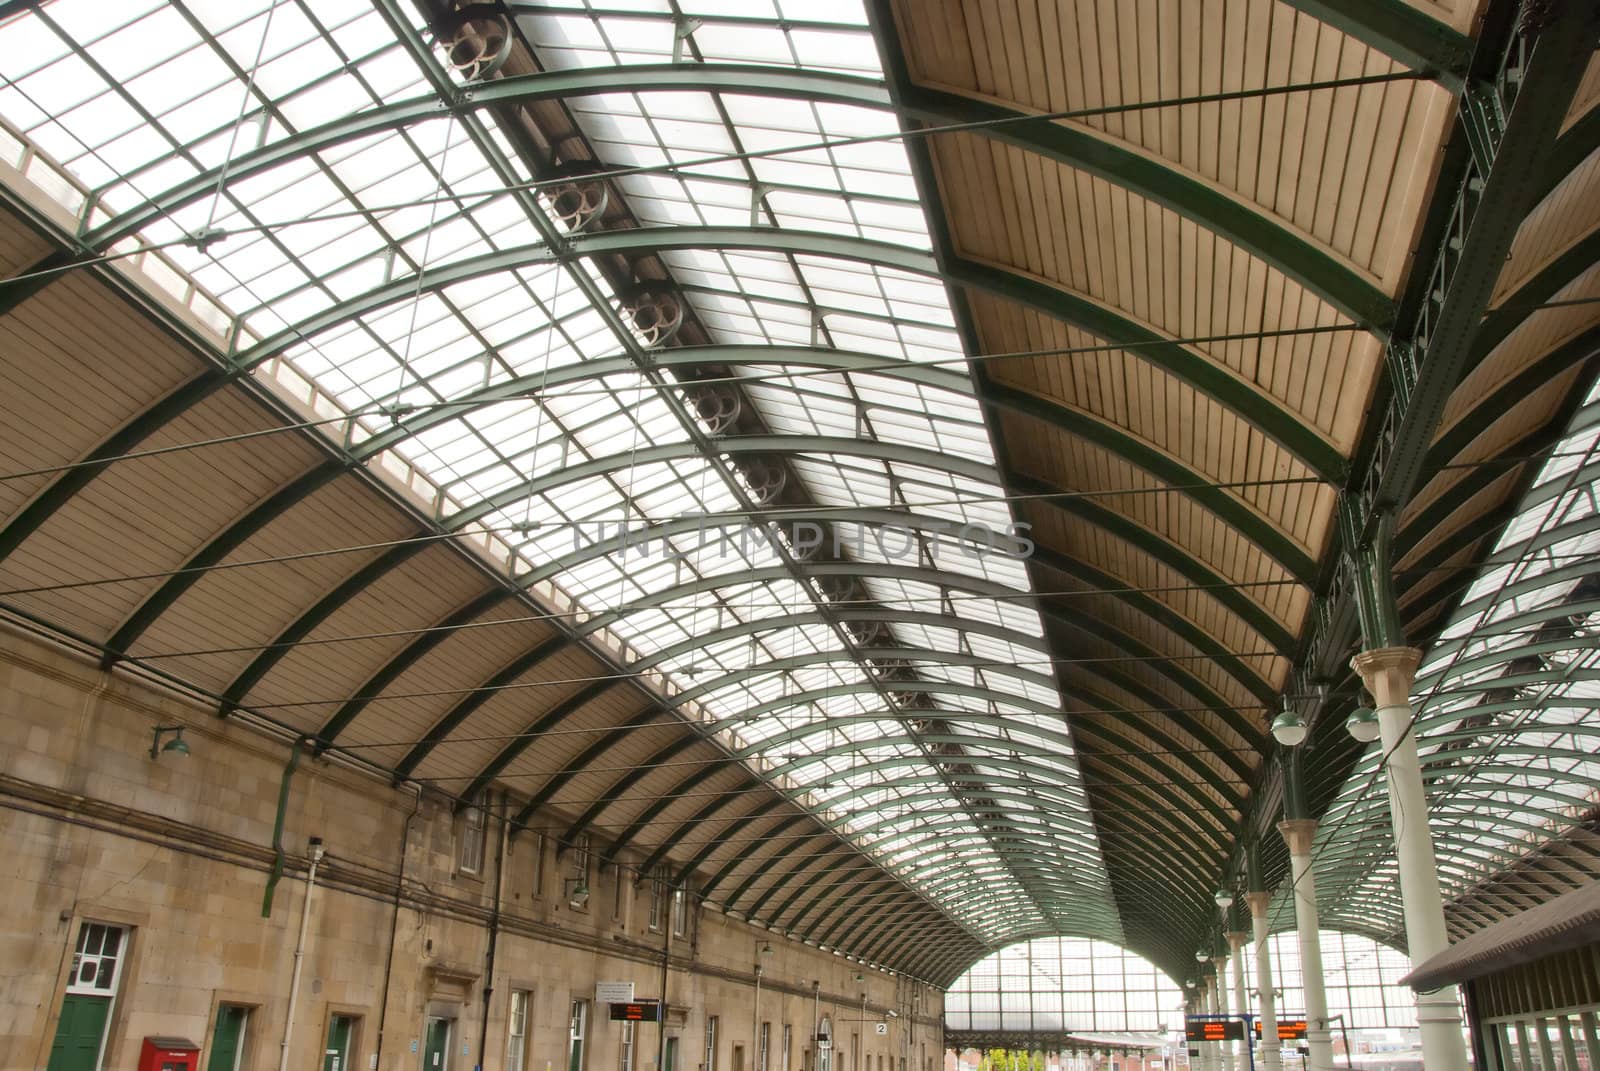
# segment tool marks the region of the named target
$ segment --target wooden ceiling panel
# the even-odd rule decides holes
[[[1187,346],[1288,407],[1344,452],[1351,450],[1363,414],[1350,400],[1370,398],[1379,364],[1378,348],[1360,330],[1336,330],[1345,321],[1331,306],[1265,263],[1175,213],[1092,176],[974,136],[964,135],[936,139],[934,156],[940,189],[951,215],[951,238],[958,256],[1006,269],[1086,298],[1159,335],[1177,339],[1214,339]],[[1320,328],[1320,332],[1267,339],[1216,337]],[[983,338],[985,351],[1005,352],[1006,344]]]
[[[526,795],[538,792],[570,765],[572,759],[601,740],[606,733],[644,711],[650,705],[639,690],[621,681],[583,704],[537,738],[522,738],[527,745],[500,775],[500,779]],[[540,675],[551,681],[550,686],[524,690],[521,695],[507,694],[492,701],[451,735],[459,740],[459,750],[472,756],[471,773],[479,771],[509,742],[508,738],[476,745],[471,739],[488,733],[516,737],[541,714],[606,671],[597,664],[585,671],[573,666],[552,667]],[[665,741],[681,730],[669,715],[661,714],[656,719],[664,728],[641,730],[653,739]],[[590,769],[611,766],[603,756]],[[436,767],[430,762],[422,771],[428,777]],[[526,679],[532,683],[540,678],[531,675]]]
[[[450,548],[441,544],[429,547],[354,596],[280,660],[245,697],[245,703],[274,705],[293,701],[309,693],[318,696],[351,696],[383,665],[443,619],[462,602],[462,593],[482,594],[489,582]],[[306,722],[295,725],[312,732],[325,722],[329,709],[319,706],[305,711]],[[370,635],[373,639],[347,640],[343,638]]]
[[[100,640],[108,639],[120,622],[209,539],[260,500],[314,463],[317,454],[311,444],[295,437],[279,436],[263,441],[233,442],[125,460],[108,467],[38,527],[0,566],[0,591],[46,584],[145,576],[154,577],[11,598],[12,604]],[[142,449],[161,450],[268,428],[274,424],[259,407],[238,394],[215,394],[189,409],[144,441]]]
[[[1520,374],[1545,362],[1553,354],[1564,353],[1567,368],[1588,358],[1589,347],[1563,348],[1600,325],[1600,291],[1600,264],[1590,268],[1553,296],[1554,301],[1582,303],[1536,311],[1518,324],[1486,358],[1473,367],[1450,396],[1434,441],[1459,437],[1458,424],[1492,398],[1494,392],[1507,386]]]
[[[510,599],[474,618],[469,625],[427,652],[362,709],[339,738],[339,742],[364,747],[379,743],[392,745],[370,752],[372,760],[396,765],[410,750],[403,742],[421,740],[441,718],[519,656],[551,639],[555,632],[545,623],[529,620],[528,606]],[[518,688],[514,680],[505,695],[527,692],[536,704],[556,701],[544,687]],[[330,705],[324,710],[331,719],[336,708]]]
[[[1044,503],[1026,503],[1023,508],[1024,517],[1032,526],[1031,535],[1036,541],[1081,562],[1101,563],[1100,568],[1136,589],[1147,590],[1223,642],[1236,642],[1236,649],[1266,645],[1261,633],[1236,612],[1219,601],[1215,591],[1199,589],[1192,581],[1135,546],[1080,521]],[[1272,594],[1287,583],[1254,584],[1241,587],[1242,596],[1271,618],[1274,606],[1282,601]],[[1283,628],[1291,625],[1285,618],[1275,618]]]
[[[688,778],[710,774],[715,764],[726,757],[710,742],[691,744],[634,781],[620,795],[614,792],[616,784],[635,770],[646,769],[647,760],[669,745],[680,741],[693,730],[682,724],[666,729],[636,732],[595,761],[600,772],[574,779],[556,798],[557,805],[574,814],[582,813],[603,796],[612,800],[595,819],[596,828],[610,830],[614,836],[629,826],[635,819]],[[698,807],[713,802],[714,795],[697,783],[684,791],[682,798],[695,800]],[[729,803],[729,811],[738,814],[737,803]]]
[[[178,651],[236,649],[195,659],[162,659],[163,666],[209,687],[222,688],[258,656],[261,645],[270,643],[324,595],[385,551],[374,546],[411,534],[415,526],[372,490],[348,475],[319,490],[260,530],[195,582],[132,644],[128,654],[142,658]],[[368,546],[351,553],[301,558],[308,552]],[[369,620],[361,632],[382,629],[382,618]]]
[[[1177,637],[1172,630],[1124,602],[1108,595],[1087,595],[1067,601],[1074,613],[1088,622],[1100,622],[1137,641],[1149,650],[1172,659],[1172,665],[1193,676],[1232,705],[1247,705],[1254,701],[1249,690],[1214,659]]]
[[[1099,351],[992,361],[986,366],[992,380],[1061,403],[1065,408],[1095,414],[1214,482],[1313,479],[1311,469],[1240,415],[1130,352],[1104,349]],[[975,327],[997,353],[1093,348],[1100,342],[1086,333],[993,297],[976,294],[971,302]],[[1307,552],[1320,553],[1330,535],[1332,490],[1282,485],[1239,488],[1232,493],[1282,530],[1293,532]]]
[[[1600,150],[1597,150],[1560,182],[1527,216],[1518,229],[1509,259],[1500,272],[1491,301],[1492,305],[1500,305],[1532,276],[1563,252],[1600,227]]]
[[[595,743],[604,730],[622,723],[645,708],[647,702],[638,691],[619,682],[576,709],[535,739],[523,736],[529,725],[566,699],[611,673],[598,659],[579,648],[567,648],[515,679],[513,686],[491,696],[446,735],[417,769],[418,777],[440,781],[457,792],[514,742],[523,748],[500,776],[522,793],[536,791],[551,772],[564,768],[569,758]]]
[[[1420,535],[1418,542],[1397,562],[1396,573],[1403,572],[1412,567],[1456,531],[1462,522],[1503,505],[1510,499],[1525,471],[1525,466],[1516,466],[1490,482],[1474,495],[1451,501],[1453,509],[1449,520]],[[1432,585],[1428,583],[1420,583],[1399,603],[1403,607],[1414,601]],[[1442,569],[1436,575],[1441,583],[1448,574]]]
[[[748,779],[748,773],[735,769],[722,769],[710,773],[678,796],[651,822],[640,829],[631,844],[637,851],[654,852],[667,837],[717,797],[735,790]],[[726,825],[725,815],[719,812],[714,820],[700,822],[688,827],[672,852],[673,859],[684,860],[691,856],[697,848]],[[696,747],[686,754],[702,758],[716,752],[708,746],[703,750]],[[614,813],[626,815],[630,823],[644,807],[636,804],[631,814],[619,808]],[[688,775],[689,771],[680,769],[671,780],[671,784]],[[814,822],[808,821],[801,827],[809,831],[817,828]],[[736,805],[730,805],[729,813],[737,815]],[[628,823],[617,822],[618,828]],[[632,795],[643,795],[636,791]]]
[[[1058,485],[1091,494],[1098,504],[1183,547],[1197,559],[1233,581],[1294,579],[1290,573],[1214,514],[1180,495],[1169,493],[1162,484],[1120,458],[1060,432],[1038,430],[1034,422],[1019,429],[1017,419],[1007,417],[1002,424],[1014,468],[1018,473],[1038,475]],[[1096,560],[1090,563],[1115,572],[1114,561]],[[1283,593],[1274,588],[1275,595],[1265,597],[1269,604]]]
[[[1600,51],[1588,61],[1583,78],[1574,96],[1573,102],[1565,116],[1562,127],[1563,132],[1600,103]]]
[[[1119,578],[1112,583],[1116,590],[1130,589],[1129,594],[1139,594],[1163,605],[1185,621],[1211,636],[1223,649],[1233,651],[1271,651],[1259,633],[1216,600],[1213,594],[1196,588],[1184,577],[1146,555],[1131,558],[1143,578],[1139,581]],[[1275,688],[1289,667],[1286,659],[1277,653],[1240,658],[1242,662]],[[1040,572],[1042,589],[1049,590],[1081,588],[1077,581],[1052,569],[1046,560],[1035,563]]]
[[[1403,69],[1392,60],[1284,3],[1267,0],[1214,0],[1210,3],[1017,0],[896,0],[897,18],[912,80],[923,86],[997,102],[1027,112],[1061,112],[1394,73]],[[1432,155],[1451,116],[1451,95],[1430,81],[1421,79],[1083,117],[1071,123],[1233,194],[1369,276],[1391,295],[1397,288],[1432,175]]]
[[[54,251],[55,246],[32,228],[26,225],[16,216],[6,212],[0,220],[0,278],[7,278],[25,273]]]
[[[1510,454],[1520,456],[1518,451],[1508,450],[1529,434],[1530,429],[1544,427],[1561,409],[1580,370],[1575,368],[1556,377],[1509,409],[1455,459],[1455,464],[1466,465]],[[1437,474],[1417,492],[1400,518],[1401,531],[1419,514],[1441,501],[1448,503],[1450,520],[1421,535],[1420,541],[1399,561],[1397,568],[1403,570],[1426,549],[1447,536],[1459,526],[1492,509],[1495,503],[1477,494],[1464,501],[1457,485],[1476,474],[1474,468],[1451,468]],[[1503,469],[1504,465],[1492,465],[1494,472]]]
[[[7,475],[68,464],[80,459],[141,411],[201,371],[200,362],[90,275],[68,274],[0,317],[0,467]],[[0,519],[10,520],[34,495],[60,477],[58,472],[0,481]]]

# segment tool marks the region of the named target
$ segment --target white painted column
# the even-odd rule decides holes
[[[1218,979],[1214,975],[1207,978],[1208,1008],[1208,1014],[1214,1016],[1220,1013]],[[1207,1063],[1211,1071],[1221,1071],[1221,1046],[1216,1043],[1204,1043],[1204,1049],[1207,1054]]]
[[[1263,1071],[1282,1071],[1280,1044],[1277,1035],[1277,1018],[1268,929],[1271,894],[1264,891],[1253,891],[1246,894],[1246,899],[1251,911],[1256,955],[1257,1012],[1262,1025],[1261,1064]]]
[[[1227,976],[1227,956],[1216,956],[1212,961],[1216,971],[1215,979],[1218,1004],[1217,1015],[1229,1015],[1229,1002]],[[1223,1042],[1219,1045],[1221,1052],[1221,1066],[1224,1071],[1236,1071],[1235,1043]]]
[[[1249,935],[1239,931],[1230,931],[1225,935],[1229,944],[1232,970],[1234,1007],[1239,1015],[1249,1014],[1250,1006],[1246,998],[1244,978],[1242,950],[1249,940]],[[1237,1065],[1241,1070],[1250,1067],[1252,1062],[1249,1053],[1253,1043],[1253,1032],[1246,1023],[1245,1040],[1236,1044],[1237,1054]]]
[[[1360,653],[1351,662],[1374,698],[1384,753],[1409,957],[1414,968],[1449,946],[1415,731],[1410,731],[1412,712],[1408,700],[1422,652],[1410,647],[1390,647]],[[1454,986],[1417,996],[1417,1010],[1422,1039],[1423,1061],[1429,1071],[1465,1071],[1468,1065],[1457,990]]]
[[[1292,819],[1280,823],[1278,827],[1290,850],[1296,920],[1306,1003],[1308,1052],[1307,1071],[1333,1071],[1332,1054],[1319,932],[1319,921],[1311,853],[1317,823],[1310,819]]]

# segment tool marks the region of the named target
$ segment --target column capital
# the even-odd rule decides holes
[[[1277,828],[1289,847],[1291,855],[1309,855],[1318,824],[1315,819],[1291,819],[1279,823]]]
[[[1225,936],[1231,949],[1236,952],[1247,944],[1251,940],[1251,935],[1242,931],[1228,931]]]
[[[1216,956],[1211,960],[1217,970],[1217,975],[1215,976],[1218,980],[1219,986],[1225,984],[1224,977],[1228,960],[1227,956]]]
[[[1266,891],[1251,891],[1244,894],[1253,918],[1264,918],[1268,916],[1273,894]]]
[[[1388,647],[1361,652],[1351,659],[1351,666],[1359,674],[1378,707],[1408,706],[1409,695],[1423,653],[1418,649],[1409,647]]]

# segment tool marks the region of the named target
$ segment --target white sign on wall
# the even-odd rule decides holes
[[[602,1005],[610,1003],[630,1003],[634,1001],[634,983],[630,981],[601,981],[596,983],[595,998],[596,1003]]]
[[[885,1036],[888,1032],[888,1022],[881,1022],[874,1023],[874,1033],[879,1036]]]

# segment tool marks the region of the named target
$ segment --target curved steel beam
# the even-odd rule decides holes
[[[757,778],[748,776],[731,788],[722,792],[715,798],[705,804],[684,821],[683,825],[693,828],[705,821],[746,793],[761,788],[764,783]],[[641,866],[648,871],[665,859],[674,842],[663,840]]]
[[[1002,715],[966,712],[914,711],[889,715],[867,714],[833,717],[784,730],[734,752],[735,758],[748,758],[792,742],[827,733],[852,725],[873,724],[885,721],[912,721],[926,715],[937,721],[954,725],[980,725],[1002,730],[1018,730],[1035,740],[1018,742],[1002,736],[965,735],[939,730],[907,734],[903,737],[874,738],[806,754],[807,760],[897,741],[951,742],[1024,751],[1046,757],[1068,760],[1077,749],[1069,733],[1030,725],[1018,725]],[[1039,740],[1053,743],[1066,750],[1051,750],[1038,744]]]
[[[1295,649],[1296,639],[1286,626],[1237,586],[1164,535],[1147,528],[1119,513],[1087,498],[1077,497],[1043,478],[1014,471],[1006,481],[1014,493],[1046,497],[1042,504],[1070,515],[1128,544],[1178,573],[1238,616],[1274,649],[1289,651]]]
[[[931,123],[994,124],[967,132],[1029,152],[1097,177],[1193,221],[1302,285],[1358,324],[1380,331],[1394,323],[1396,303],[1369,276],[1299,232],[1275,221],[1236,194],[1173,167],[1158,157],[1140,152],[1127,143],[1079,123],[1026,118],[1029,113],[976,97],[915,84],[898,86],[898,104],[903,112]]]
[[[950,282],[995,296],[1072,325],[1111,344],[1127,346],[1129,353],[1177,378],[1274,440],[1319,477],[1341,486],[1348,475],[1349,462],[1340,449],[1296,413],[1200,351],[1087,296],[1002,265],[953,256],[945,264],[945,278]]]
[[[1110,343],[1129,345],[1140,357],[1170,372],[1271,436],[1320,476],[1340,483],[1349,464],[1337,447],[1279,402],[1198,351],[1136,323],[1099,302],[998,267],[958,260],[941,271],[933,255],[891,243],[824,233],[761,227],[662,226],[568,235],[559,251],[544,243],[531,243],[462,259],[399,278],[312,315],[232,355],[229,369],[243,371],[329,328],[397,302],[486,275],[577,257],[624,256],[697,249],[760,251],[852,261],[949,281],[988,292],[1078,326]]]
[[[413,751],[417,763],[462,720],[501,688],[565,647],[565,642],[550,641],[513,661],[472,693],[436,724]],[[881,686],[868,681],[852,685],[804,692],[766,702],[732,717],[701,725],[683,721],[684,730],[708,736],[725,727],[747,721],[782,707],[815,701],[842,694],[877,693]],[[825,660],[820,655],[804,655],[738,671],[679,694],[669,701],[657,700],[654,708],[667,714],[738,679],[746,679]],[[1002,691],[950,682],[912,681],[895,683],[896,690],[957,694],[1023,707],[1037,712],[1050,712],[1050,708]],[[555,724],[547,714],[509,744],[472,783],[469,793],[481,790],[505,766]],[[933,661],[931,654],[916,649],[874,649],[874,655],[893,658],[902,654]],[[617,727],[607,734],[606,743],[613,745],[638,726]],[[613,680],[602,683],[610,686],[621,682]],[[635,663],[634,668],[643,669],[643,663]],[[567,714],[577,706],[566,706]],[[701,642],[713,642],[708,636]]]
[[[1267,680],[1241,658],[1226,649],[1209,634],[1169,605],[1157,598],[1132,588],[1127,582],[1082,561],[1048,547],[1036,546],[1029,560],[1042,567],[1082,581],[1093,591],[1118,600],[1168,630],[1202,653],[1236,680],[1253,695],[1270,705],[1276,702],[1278,693]],[[1051,601],[1051,596],[1039,596],[1044,600]]]
[[[1121,772],[1127,780],[1121,783],[1109,782],[1096,788],[1126,787],[1179,789],[1180,793],[1156,792],[1157,800],[1165,795],[1168,808],[1176,813],[1193,815],[1197,809],[1210,813],[1224,833],[1237,837],[1241,835],[1242,821],[1223,810],[1222,806],[1197,789],[1200,783],[1181,777],[1181,768],[1170,767],[1162,756],[1148,753],[1133,740],[1122,735],[1101,719],[1081,719],[1074,727],[1074,733],[1081,740],[1085,734],[1110,743],[1121,750],[1121,755],[1108,754],[1094,748],[1080,746],[1078,753],[1080,769],[1093,762]],[[1148,774],[1124,760],[1123,755],[1135,758],[1169,779],[1166,786],[1145,785]],[[1237,812],[1242,813],[1243,801],[1235,792],[1223,790],[1217,793]],[[1202,779],[1207,786],[1218,792],[1214,770],[1211,777]],[[1218,841],[1219,850],[1226,851]]]
[[[237,156],[227,165],[194,176],[82,235],[83,246],[105,248],[226,184],[358,138],[472,110],[620,92],[720,92],[897,110],[936,124],[994,124],[969,131],[1099,176],[1192,220],[1296,280],[1359,323],[1381,330],[1394,320],[1394,301],[1354,266],[1239,197],[1086,126],[1027,119],[1027,113],[973,98],[921,87],[903,87],[896,102],[881,80],[817,71],[749,64],[699,63],[687,68],[681,64],[646,64],[547,71],[458,87],[449,101],[433,94],[386,104],[297,133]]]
[[[815,817],[807,813],[799,813],[784,818],[765,832],[763,838],[753,839],[726,861],[699,889],[700,896],[709,899],[716,888],[743,865],[758,851],[772,846],[782,834],[796,825]],[[731,841],[735,833],[741,832],[760,815],[744,817],[724,833],[726,838]],[[685,870],[679,872],[679,880],[687,876]],[[789,802],[780,798],[779,802]]]
[[[1133,718],[1119,717],[1119,707],[1094,689],[1063,678],[1059,689],[1063,695],[1091,707],[1090,717],[1074,720],[1074,732],[1088,720],[1115,719],[1177,757],[1209,783],[1225,799],[1235,806],[1243,806],[1236,791],[1187,747],[1158,726],[1157,718],[1169,722],[1180,732],[1207,748],[1230,768],[1242,782],[1249,783],[1256,772],[1235,750],[1225,747],[1216,736],[1196,719],[1156,715]],[[1157,711],[1166,706],[1170,700],[1136,680],[1109,668],[1100,668],[1095,675],[1101,682],[1118,687]]]
[[[515,597],[513,592],[494,589],[421,633],[364,683],[317,734],[325,746],[331,743],[369,703],[381,698],[381,691],[449,636],[448,630],[461,627],[500,602]],[[678,705],[743,678],[787,668],[797,668],[830,660],[825,653],[796,659],[777,660],[757,669],[741,671],[686,691],[676,700]],[[933,572],[907,566],[872,566],[862,563],[860,575],[894,575],[912,579],[911,570],[939,577],[944,586],[958,590],[989,591],[989,582],[950,572]],[[520,587],[563,572],[608,551],[601,544],[557,561],[555,567],[541,568],[514,581]],[[984,659],[957,652],[934,652],[917,649],[886,649],[883,656],[961,664],[984,664]],[[696,529],[698,522],[692,520],[672,522],[673,533],[661,533],[654,527],[630,541],[630,545]],[[1009,666],[987,666],[988,671],[1006,673],[1051,688],[1052,677]],[[849,571],[857,567],[849,563],[813,564],[808,572]],[[925,523],[933,529],[945,523],[931,518],[905,517],[904,522],[907,528],[920,528]],[[482,689],[504,684],[504,674],[499,674]],[[833,660],[851,661],[850,653],[840,651]],[[514,663],[530,669],[532,664],[520,659]],[[618,611],[610,611],[606,616],[607,624]],[[459,718],[438,724],[454,726]]]
[[[346,580],[276,637],[224,692],[228,705],[236,705],[292,646],[356,595],[428,545],[422,541],[391,548]],[[836,452],[887,460],[892,458],[982,480],[987,466],[931,451],[853,440],[830,440],[799,436],[751,436],[718,441],[719,448],[728,453],[800,453]],[[554,489],[579,479],[606,474],[639,464],[701,456],[695,443],[683,442],[621,454],[567,467],[537,478],[460,511],[442,523],[446,531],[458,531],[527,496]],[[216,537],[193,560],[223,555],[303,496],[306,489],[297,481]],[[170,578],[117,635],[122,651],[204,573],[182,572]],[[854,617],[883,620],[882,611],[856,611]],[[318,487],[328,473],[329,467],[313,471]],[[972,631],[997,628],[981,622],[969,622]],[[1037,641],[1027,637],[1027,645],[1037,646]]]
[[[316,733],[319,748],[324,748],[333,742],[354,719],[371,703],[375,701],[400,677],[440,644],[453,637],[456,631],[514,596],[510,592],[497,588],[491,588],[423,631],[393,655],[377,670],[361,684]]]
[[[1046,598],[1040,607],[1041,616],[1050,622],[1083,635],[1093,642],[1103,642],[1133,658],[1147,661],[1150,669],[1207,708],[1247,746],[1257,751],[1264,750],[1267,742],[1266,734],[1241,715],[1235,707],[1179,664],[1102,620],[1087,620],[1081,615],[1069,612]],[[1196,721],[1183,727],[1198,739],[1217,750],[1234,769],[1247,779],[1250,771],[1222,741]],[[1125,674],[1097,665],[1096,671],[1099,676],[1135,680]]]
[[[975,618],[966,618],[939,613],[861,608],[850,608],[837,611],[816,610],[742,622],[725,626],[709,634],[688,638],[632,663],[632,668],[639,672],[683,656],[710,645],[762,632],[812,625],[829,625],[835,617],[857,622],[917,625],[985,636],[1048,655],[1048,646],[1040,639],[1014,629]],[[897,682],[896,691],[914,690],[919,681]],[[1021,697],[1016,697],[1008,702],[1021,703]]]
[[[503,78],[457,87],[452,100],[429,94],[377,106],[280,139],[248,152],[237,154],[229,164],[201,172],[83,234],[81,243],[94,249],[109,246],[215,190],[222,182],[238,182],[295,159],[378,133],[482,109],[518,103],[568,99],[619,92],[727,92],[885,109],[891,104],[882,82],[851,76],[773,66],[698,63],[638,65],[560,70]]]
[[[181,414],[228,383],[230,378],[219,370],[209,369],[172,390],[144,411],[134,417],[90,451],[70,469],[60,474],[40,491],[0,529],[0,561],[4,560],[43,525],[64,504],[93,481],[104,469]]]
[[[1474,46],[1472,39],[1404,0],[1286,0],[1295,8],[1415,70],[1431,73],[1452,90],[1459,90],[1466,77]]]
[[[914,466],[983,483],[998,483],[998,477],[991,465],[940,451],[889,442],[830,436],[767,434],[721,438],[714,442],[720,455],[837,455]],[[698,444],[690,440],[637,448],[568,465],[500,491],[442,520],[448,530],[456,531],[530,497],[578,482],[641,466],[704,457]]]
[[[552,729],[586,704],[622,682],[610,678],[589,683],[533,720],[491,760],[462,794],[462,799],[471,799],[485,788],[534,740]],[[512,679],[510,666],[501,673]],[[649,712],[657,712],[652,706]]]
[[[736,834],[753,822],[768,816],[773,811],[783,806],[787,801],[778,796],[773,796],[748,811],[730,820],[732,824],[724,830],[719,837],[708,838],[697,853],[679,867],[672,879],[674,885],[684,886],[696,871],[707,862],[716,851],[734,840]],[[702,888],[698,893],[703,899],[708,898],[709,893]],[[802,814],[795,817],[803,818],[807,816]]]
[[[573,821],[562,838],[566,843],[576,843],[579,836],[586,832],[604,810],[626,792],[660,767],[701,740],[693,734],[686,734],[649,755],[633,768],[611,782],[579,817]]]

